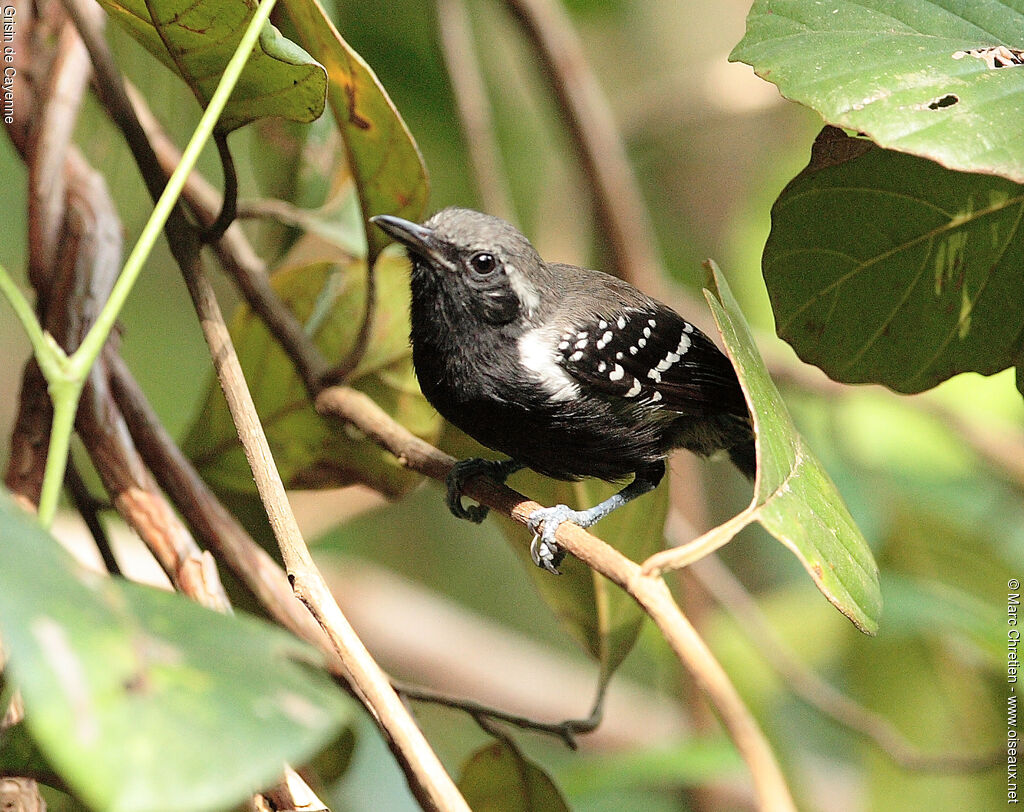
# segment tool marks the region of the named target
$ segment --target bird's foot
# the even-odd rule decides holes
[[[532,559],[536,565],[554,574],[560,574],[558,567],[566,555],[566,551],[558,544],[555,538],[558,527],[565,521],[570,521],[587,528],[592,522],[586,511],[576,511],[563,504],[550,507],[537,509],[528,517],[527,525],[534,534],[530,549]]]
[[[482,523],[490,510],[484,505],[464,506],[462,502],[463,485],[471,478],[481,475],[486,475],[502,483],[513,473],[523,466],[511,460],[503,461],[478,458],[469,458],[456,463],[446,478],[447,494],[446,503],[452,513],[458,518],[465,519],[475,523]]]

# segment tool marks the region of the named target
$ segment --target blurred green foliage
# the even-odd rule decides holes
[[[803,664],[893,722],[922,751],[964,754],[994,749],[1003,735],[1001,631],[1006,579],[1024,562],[1024,502],[1021,483],[978,453],[965,432],[995,430],[1018,440],[1024,412],[1011,375],[963,375],[922,396],[898,397],[878,388],[835,389],[816,376],[785,378],[779,384],[800,429],[835,481],[879,561],[885,607],[877,639],[865,639],[819,599],[796,560],[754,530],[747,531],[720,553]],[[759,270],[772,201],[805,164],[820,121],[814,113],[779,100],[772,89],[725,58],[741,37],[747,2],[574,0],[567,5],[619,123],[656,227],[663,261],[673,278],[696,293],[705,256],[719,259],[769,358],[796,367],[791,350],[769,334],[774,323]],[[742,623],[689,587],[684,596],[784,761],[803,809],[939,810],[982,809],[1002,802],[1002,769],[973,773],[904,771],[863,738],[806,707],[762,660]],[[326,532],[319,546],[325,560],[351,555],[388,567],[464,608],[584,663],[490,521],[479,528],[455,521],[444,510],[439,487],[433,486]],[[470,7],[518,221],[545,257],[600,266],[607,260],[573,152],[535,58],[501,4],[473,2]],[[433,185],[430,208],[479,203],[438,42],[434,4],[420,0],[350,0],[332,10],[339,31],[380,77],[423,152]],[[681,732],[668,748],[570,754],[537,735],[515,734],[529,760],[543,764],[577,810],[694,808],[689,788],[707,780],[746,779],[721,735]],[[121,319],[122,350],[170,431],[181,436],[207,394],[208,357],[177,271],[164,249],[153,256]],[[275,196],[316,208],[334,198],[341,149],[323,119],[311,128],[266,121],[231,135],[244,196]],[[90,98],[80,121],[78,142],[109,185],[120,208],[129,245],[149,211],[149,201],[116,131]],[[414,809],[401,776],[370,725],[363,725],[349,772],[327,794],[334,809]],[[178,143],[184,143],[199,114],[187,88],[116,27],[107,31],[119,63]],[[25,265],[25,170],[6,140],[0,143],[1,262],[16,271]],[[658,635],[646,631],[620,675],[689,706],[693,689]],[[488,740],[469,720],[452,711],[416,706],[427,733],[452,771]],[[718,463],[701,466],[710,524],[742,510],[750,495]],[[260,221],[246,226],[267,264],[276,265],[298,236],[294,228]],[[0,311],[2,352],[20,364],[28,348],[6,311]],[[12,371],[7,397],[0,400],[0,453],[6,450],[17,378]],[[212,152],[199,167],[208,178],[220,180]],[[217,281],[226,310],[235,297],[229,283]],[[706,313],[687,313],[701,324],[711,323]]]

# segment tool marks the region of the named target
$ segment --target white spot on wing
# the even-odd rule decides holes
[[[621,380],[624,376],[624,370],[621,365],[615,364],[614,368],[609,374],[609,379],[612,381],[616,381]]]
[[[627,322],[626,316],[619,316],[616,323],[619,330],[624,329]]]
[[[626,397],[633,397],[640,393],[641,385],[638,379],[634,379],[633,385],[631,387],[625,394]]]

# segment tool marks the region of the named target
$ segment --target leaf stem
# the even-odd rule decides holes
[[[74,425],[79,400],[84,384],[84,379],[58,378],[51,379],[47,376],[48,390],[53,407],[53,412],[47,456],[38,509],[38,519],[43,528],[49,528],[54,518],[66,470],[70,445],[70,440]]]

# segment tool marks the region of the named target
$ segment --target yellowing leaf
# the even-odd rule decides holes
[[[349,166],[358,191],[367,238],[369,260],[372,264],[377,255],[391,240],[384,232],[368,223],[370,217],[379,214],[391,214],[417,222],[423,219],[428,193],[427,172],[417,146],[403,120],[372,70],[341,36],[316,0],[284,0],[283,4],[306,49],[327,68],[330,87],[328,101],[348,150]]]

